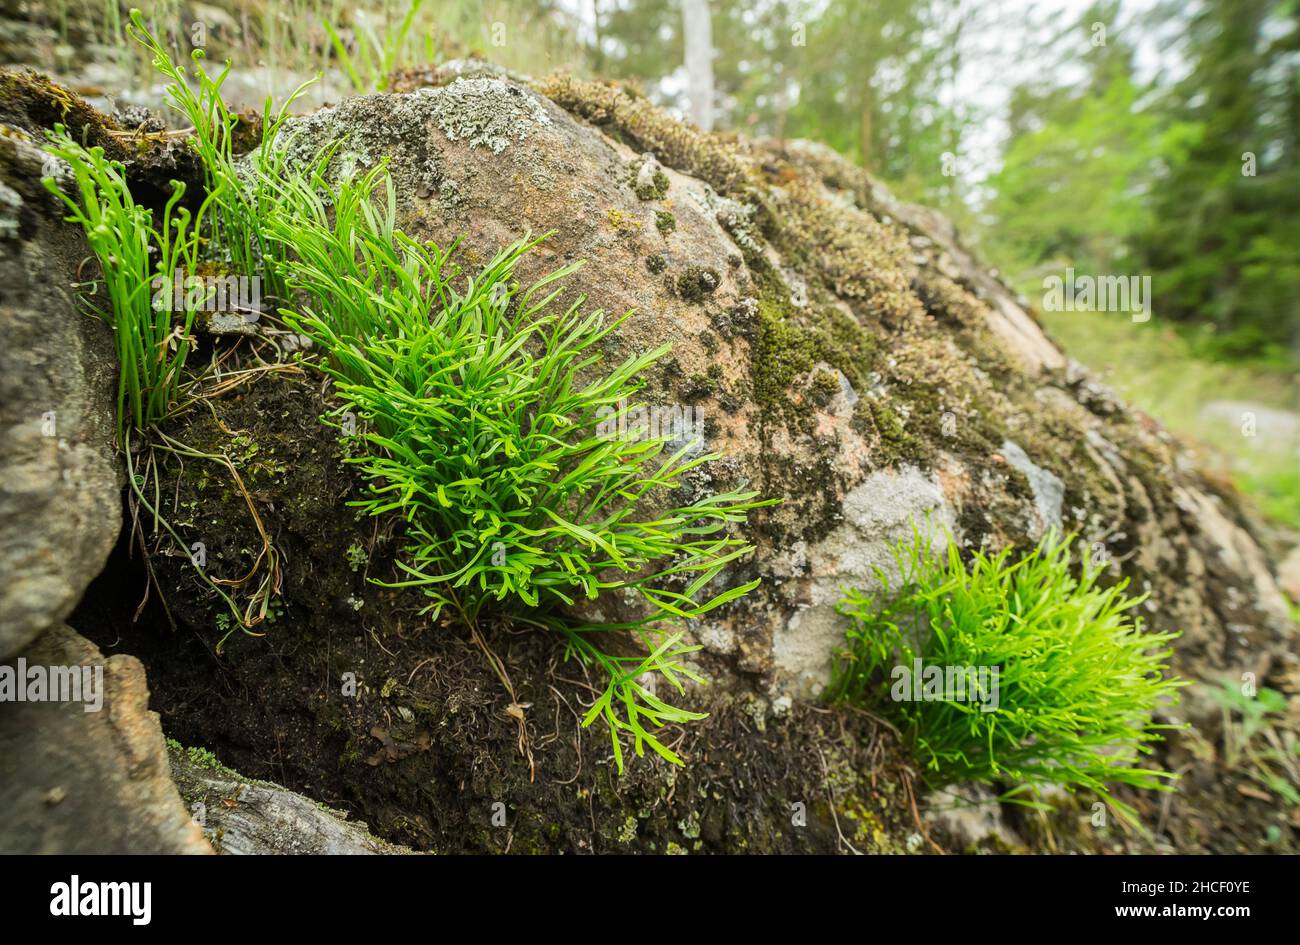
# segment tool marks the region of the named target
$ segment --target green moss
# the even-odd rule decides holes
[[[782,306],[771,299],[760,298],[758,308],[759,328],[753,363],[754,399],[764,406],[780,410],[792,407],[788,393],[793,381],[797,376],[810,370],[820,355],[821,347],[814,335],[798,326]]]
[[[814,375],[812,382],[812,394],[814,401],[820,406],[825,406],[836,394],[840,392],[841,386],[838,375],[829,371],[821,370]]]
[[[874,458],[877,466],[893,466],[905,462],[919,462],[931,455],[928,444],[910,432],[907,424],[895,409],[881,399],[873,397],[862,397],[855,408],[851,426],[862,436],[877,445],[878,454]]]
[[[704,373],[695,373],[689,377],[681,395],[689,401],[699,400],[713,393],[717,387],[717,383],[714,377]]]
[[[646,266],[649,272],[656,275],[665,271],[667,264],[665,257],[661,254],[655,253],[646,257]]]
[[[819,331],[826,341],[823,347],[823,360],[842,371],[856,388],[861,389],[867,387],[867,380],[878,359],[878,343],[875,337],[850,315],[836,305],[827,305],[819,311]]]
[[[665,236],[675,231],[677,224],[675,216],[671,212],[662,210],[657,212],[655,218],[656,226],[661,234]]]
[[[619,208],[611,207],[606,209],[606,218],[613,229],[619,233],[640,231],[641,225],[635,217]]]
[[[865,389],[868,377],[877,358],[877,343],[871,334],[850,315],[834,304],[800,310],[790,302],[789,291],[780,276],[764,261],[753,266],[760,291],[758,303],[758,327],[753,356],[754,399],[789,424],[807,426],[812,422],[808,405],[792,395],[791,388],[797,378],[822,362],[840,370],[856,389]],[[839,388],[838,377],[823,371],[826,378],[819,381],[815,378],[811,399],[813,405],[823,406]],[[825,385],[819,393],[817,383],[834,386],[834,391]]]
[[[655,169],[650,182],[636,183],[640,172],[633,172],[633,185],[638,198],[643,201],[657,200],[662,199],[666,196],[669,186],[669,181],[666,174],[660,169]]]
[[[720,277],[715,269],[690,264],[677,279],[676,285],[679,296],[685,301],[692,303],[699,303],[714,292],[720,284]]]
[[[636,817],[629,814],[624,820],[623,824],[617,836],[618,843],[627,844],[632,842],[637,838],[638,822]]]
[[[176,739],[168,738],[165,743],[173,755],[183,755],[193,767],[238,776],[235,772],[223,765],[210,750],[197,747],[184,748]]]
[[[720,193],[730,193],[741,188],[747,174],[731,148],[723,139],[679,121],[647,100],[617,85],[579,79],[567,74],[557,74],[535,84],[536,89],[566,110],[613,132],[613,136],[640,151],[651,151],[664,164],[707,182]]]

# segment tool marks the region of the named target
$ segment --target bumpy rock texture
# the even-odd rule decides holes
[[[60,223],[53,197],[41,187],[42,153],[23,132],[5,125],[0,126],[0,336],[5,340],[0,347],[0,660],[14,656],[43,630],[61,621],[74,608],[88,582],[101,570],[121,528],[121,499],[113,443],[116,361],[108,326],[79,312],[74,301],[75,284],[80,280],[87,247],[78,233]]]
[[[83,701],[0,704],[0,853],[212,853],[211,849],[184,806],[171,779],[158,715],[148,710],[149,693],[140,661],[131,656],[117,655],[107,658],[92,644],[70,629],[59,627],[47,632],[23,654],[27,666],[100,667],[103,682],[102,699],[88,700],[89,689],[82,690]],[[86,711],[98,701],[96,711]]]
[[[461,243],[456,260],[470,273],[526,230],[555,233],[523,266],[526,279],[585,258],[567,291],[610,313],[637,312],[607,343],[608,360],[674,342],[643,396],[650,402],[701,407],[710,448],[727,454],[691,483],[701,491],[748,482],[783,504],[752,517],[757,553],[725,579],[764,578],[760,590],[689,627],[713,686],[685,697],[711,717],[668,736],[687,768],[641,759],[616,776],[604,732],[579,726],[591,685],[546,636],[497,625],[484,630],[514,681],[520,705],[512,707],[481,654],[451,626],[430,626],[418,593],[368,583],[394,576],[394,526],[357,521],[343,509],[357,487],[320,415],[332,405],[318,378],[289,371],[261,375],[174,422],[172,435],[198,449],[232,455],[284,560],[283,594],[264,638],[232,637],[218,659],[219,611],[177,556],[155,561],[177,631],[154,608],[133,628],[140,567],[118,553],[71,621],[103,643],[120,640],[147,664],[171,735],[256,778],[269,778],[367,821],[379,836],[423,850],[652,851],[1002,849],[1257,850],[1266,827],[1294,840],[1294,823],[1213,761],[1218,709],[1196,686],[1172,716],[1195,724],[1162,748],[1160,760],[1194,787],[1171,797],[1128,797],[1151,829],[1149,838],[1091,829],[1087,810],[1065,798],[1051,823],[1011,809],[945,817],[942,798],[927,798],[891,732],[865,715],[814,703],[842,634],[833,606],[844,584],[870,584],[889,544],[919,524],[969,547],[1029,546],[1050,528],[1078,532],[1094,558],[1150,596],[1143,611],[1154,628],[1181,631],[1175,668],[1205,684],[1251,672],[1260,683],[1287,690],[1295,678],[1294,629],[1249,515],[1232,491],[1201,476],[1160,426],[1122,403],[1057,348],[1013,294],[963,249],[949,225],[934,213],[899,203],[865,173],[822,148],[797,142],[752,142],[694,131],[620,88],[559,77],[537,84],[482,66],[405,74],[402,94],[360,97],[294,121],[282,140],[298,164],[336,142],[335,173],[362,170],[390,158],[401,224],[414,237]],[[161,471],[177,527],[207,546],[211,573],[232,580],[247,571],[261,545],[242,499],[219,473],[169,465]],[[520,712],[530,757],[519,751]]]

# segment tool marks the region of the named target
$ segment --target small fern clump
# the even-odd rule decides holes
[[[606,674],[607,685],[585,720],[606,719],[621,768],[620,730],[675,763],[680,760],[650,729],[701,716],[665,704],[641,677],[652,671],[680,691],[680,677],[699,678],[681,659],[695,649],[663,629],[662,621],[697,617],[752,590],[757,580],[713,593],[712,580],[753,548],[728,530],[761,502],[744,490],[674,501],[689,473],[718,456],[690,456],[690,444],[666,456],[666,438],[613,437],[602,424],[633,409],[639,374],[668,351],[669,345],[628,359],[611,370],[602,369],[597,346],[621,322],[581,310],[582,299],[561,306],[558,282],[577,266],[560,269],[525,290],[515,280],[515,266],[537,241],[519,240],[462,284],[449,250],[413,240],[395,227],[395,194],[385,166],[333,186],[325,177],[326,153],[309,177],[288,178],[271,225],[272,236],[286,246],[288,282],[304,303],[283,318],[323,349],[341,408],[366,448],[351,459],[369,484],[369,495],[355,503],[371,515],[399,514],[406,523],[405,586],[421,587],[434,614],[447,610],[472,629],[489,609],[563,634],[568,654]],[[606,595],[641,599],[649,618],[628,624],[584,625],[558,615],[557,608]],[[619,656],[599,646],[599,631],[630,630],[642,636],[646,652]]]
[[[148,431],[171,412],[180,394],[183,370],[190,347],[190,334],[196,312],[188,306],[176,320],[170,307],[154,305],[154,286],[159,279],[169,285],[176,267],[192,271],[198,262],[202,223],[212,199],[206,199],[194,217],[181,203],[185,186],[176,180],[159,222],[151,209],[134,201],[121,163],[108,159],[102,147],[86,148],[72,139],[62,125],[55,125],[46,151],[67,163],[76,189],[66,194],[55,176],[44,177],[42,182],[69,210],[68,222],[80,224],[103,272],[110,309],[103,314],[113,330],[120,369],[117,406],[119,444],[126,450],[130,430]]]
[[[1167,645],[1177,634],[1147,632],[1129,612],[1145,598],[1126,597],[1123,584],[1102,589],[1087,562],[1080,578],[1071,575],[1070,541],[1048,537],[1039,547],[1013,562],[1010,548],[992,556],[977,550],[968,568],[953,542],[944,554],[934,550],[929,539],[919,535],[894,547],[895,576],[878,569],[879,593],[849,590],[839,609],[852,622],[828,692],[833,699],[888,707],[936,786],[965,781],[1014,783],[1004,797],[1014,798],[1038,784],[1090,789],[1128,816],[1132,811],[1109,795],[1107,784],[1167,790],[1175,775],[1136,764],[1168,725],[1154,724],[1151,712],[1172,699],[1182,682],[1166,675]]]
[[[204,51],[196,48],[191,55],[194,80],[193,88],[184,67],[174,62],[163,45],[148,31],[140,10],[132,8],[127,33],[152,56],[154,69],[167,80],[166,90],[169,106],[190,122],[194,133],[188,142],[200,158],[208,201],[212,204],[204,237],[207,248],[239,272],[264,278],[272,295],[284,294],[273,255],[279,244],[270,243],[262,233],[275,192],[275,181],[283,172],[284,150],[276,147],[276,140],[294,102],[317,80],[313,78],[302,83],[276,108],[270,95],[265,100],[258,146],[250,153],[250,170],[241,172],[235,154],[235,140],[241,116],[231,112],[221,96],[222,88],[232,68],[229,60],[215,76],[203,67]]]

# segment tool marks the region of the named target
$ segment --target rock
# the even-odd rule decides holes
[[[1176,487],[1175,496],[1188,524],[1191,568],[1203,586],[1215,592],[1211,612],[1216,619],[1187,628],[1177,650],[1187,672],[1201,680],[1215,680],[1223,675],[1235,678],[1244,672],[1254,672],[1260,680],[1268,678],[1271,668],[1280,673],[1295,667],[1297,659],[1292,646],[1296,634],[1286,601],[1258,542],[1234,520],[1233,511],[1218,497],[1200,488]]]
[[[1243,447],[1279,451],[1300,449],[1300,413],[1249,401],[1214,400],[1206,403],[1200,412],[1200,419],[1204,422],[1217,425],[1226,433],[1235,433],[1241,437]]]
[[[486,60],[471,56],[467,58],[449,60],[440,64],[404,68],[391,73],[388,78],[388,89],[395,92],[410,92],[420,88],[446,85],[460,78],[496,78],[509,79],[524,85],[531,81],[529,77]]]
[[[1295,604],[1300,605],[1300,545],[1290,550],[1278,567],[1278,582],[1281,588]]]
[[[1023,367],[1032,370],[1059,370],[1066,366],[1065,356],[1048,337],[1006,284],[962,246],[955,228],[943,215],[932,209],[899,201],[878,181],[869,178],[863,193],[864,202],[885,213],[929,242],[927,257],[950,277],[970,285],[985,304],[984,314],[987,327]],[[792,143],[793,147],[838,159],[823,145],[802,141]]]
[[[91,579],[100,571],[120,532],[121,492],[113,443],[117,368],[111,333],[105,324],[78,311],[74,296],[88,250],[80,232],[61,223],[60,208],[41,186],[42,152],[21,131],[0,127],[0,195],[0,332],[5,340],[0,349],[0,575],[0,660],[15,656],[43,630],[67,617]]]
[[[21,655],[28,668],[85,667],[91,671],[80,701],[0,702],[0,853],[175,853],[198,854],[213,852],[186,810],[172,782],[158,715],[148,710],[149,694],[142,665],[133,656],[115,655],[106,659],[96,647],[67,627],[59,626],[45,633]],[[92,691],[103,699],[90,699]]]
[[[897,582],[898,572],[890,552],[891,544],[911,537],[914,522],[924,523],[936,551],[947,547],[947,533],[956,526],[938,478],[911,467],[873,473],[846,496],[844,503],[844,524],[823,539],[774,564],[774,569],[788,584],[801,584],[799,597],[808,602],[798,607],[776,631],[773,643],[773,660],[781,686],[805,697],[817,694],[829,680],[832,654],[844,641],[844,621],[835,608],[847,585],[869,590],[880,587],[876,569],[880,569]]]
[[[1004,852],[1024,848],[1024,843],[1006,823],[996,793],[987,786],[976,784],[957,785],[940,795],[936,795],[925,813],[925,820],[929,829],[943,838],[951,852],[967,852],[992,846],[993,852]]]
[[[347,822],[344,815],[275,784],[248,779],[216,763],[210,755],[170,743],[169,752],[173,772],[182,797],[217,852],[224,854],[376,854],[413,853],[410,849],[385,842],[371,835],[363,824]]]
[[[407,94],[356,98],[292,122],[283,139],[295,164],[340,141],[332,171],[343,174],[389,157],[400,223],[412,237],[446,246],[461,238],[461,264],[471,271],[525,231],[555,233],[520,265],[525,283],[579,258],[588,264],[567,280],[569,298],[586,295],[588,309],[635,313],[605,344],[609,362],[672,341],[674,351],[645,392],[651,404],[692,404],[704,413],[707,445],[728,457],[693,479],[693,488],[711,491],[747,481],[783,504],[751,517],[757,554],[725,579],[765,578],[758,592],[692,626],[695,637],[732,669],[761,677],[769,689],[810,695],[824,684],[832,650],[844,632],[834,607],[846,583],[871,584],[874,566],[888,564],[890,547],[927,514],[966,546],[1032,545],[1048,528],[1079,532],[1085,544],[1106,550],[1116,570],[1152,595],[1151,620],[1162,629],[1186,629],[1185,640],[1227,639],[1226,596],[1195,582],[1208,552],[1218,579],[1249,600],[1271,648],[1279,648],[1274,587],[1244,549],[1257,546],[1245,518],[1221,516],[1223,527],[1207,531],[1186,517],[1183,498],[1209,488],[1159,425],[1124,406],[1061,353],[1007,287],[963,248],[953,227],[938,213],[902,203],[860,170],[819,145],[722,139],[691,129],[617,87],[562,77],[536,83],[480,69]],[[631,619],[628,602],[602,600],[592,619]],[[672,231],[656,227],[660,192],[671,194]],[[1186,559],[1192,542],[1220,546]],[[698,273],[709,273],[708,291],[699,291]]]
[[[1003,442],[1001,450],[1008,462],[1028,479],[1033,496],[1035,521],[1029,535],[1038,539],[1051,530],[1060,531],[1062,523],[1062,506],[1064,495],[1064,486],[1061,480],[1052,473],[1034,464],[1022,448],[1010,440]]]

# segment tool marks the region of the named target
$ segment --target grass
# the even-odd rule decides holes
[[[1288,699],[1280,692],[1266,687],[1249,696],[1241,687],[1225,680],[1219,687],[1209,690],[1222,709],[1224,750],[1221,760],[1227,770],[1241,770],[1261,787],[1294,807],[1300,807],[1300,740],[1287,716]]]
[[[151,209],[134,202],[122,164],[106,158],[103,148],[86,148],[73,140],[61,125],[53,130],[47,150],[70,165],[76,192],[67,195],[55,178],[44,178],[42,183],[70,209],[69,222],[80,223],[103,272],[110,305],[107,319],[114,331],[120,371],[118,402],[119,440],[125,449],[128,427],[146,433],[177,408],[186,358],[191,348],[195,311],[207,301],[184,293],[185,307],[178,322],[170,305],[155,305],[154,285],[172,285],[174,273],[195,276],[202,262],[218,262],[268,281],[270,292],[283,292],[270,251],[281,244],[268,242],[263,234],[276,178],[282,173],[283,153],[274,143],[292,101],[306,86],[300,87],[276,113],[269,98],[264,112],[262,144],[254,153],[252,178],[237,171],[233,149],[234,130],[239,120],[223,103],[220,92],[230,65],[214,78],[201,66],[202,50],[193,52],[198,91],[191,89],[184,69],[177,66],[145,26],[140,10],[132,9],[127,32],[153,56],[154,67],[167,79],[168,102],[192,123],[191,145],[201,158],[206,188],[199,210],[192,216],[182,202],[185,186],[176,180],[158,224]]]
[[[1086,563],[1080,578],[1071,574],[1070,540],[1049,540],[1013,562],[1010,548],[994,556],[976,551],[968,567],[954,542],[942,554],[919,532],[913,540],[894,547],[895,575],[878,570],[879,593],[848,590],[839,608],[851,623],[828,694],[833,699],[887,709],[925,768],[933,787],[961,782],[1012,783],[1002,798],[1025,803],[1021,795],[1045,784],[1094,791],[1131,820],[1132,810],[1111,795],[1109,784],[1168,791],[1174,774],[1137,764],[1168,726],[1153,723],[1151,712],[1173,699],[1182,682],[1165,675],[1172,634],[1147,632],[1130,612],[1142,599],[1125,596],[1123,584],[1103,589]],[[965,702],[946,692],[916,701],[898,681],[919,659],[927,666],[999,670],[992,691],[973,685]]]
[[[278,97],[287,94],[302,78],[327,73],[334,89],[352,87],[361,93],[384,89],[389,72],[407,67],[433,65],[473,55],[485,55],[499,64],[524,74],[543,75],[561,68],[585,74],[590,55],[579,38],[580,20],[554,4],[538,4],[513,0],[447,0],[414,4],[409,0],[277,0],[245,5],[236,30],[223,30],[220,23],[177,0],[152,0],[140,3],[150,31],[178,62],[190,54],[196,21],[210,27],[202,40],[213,59],[231,58],[264,68],[262,76]],[[46,0],[68,41],[69,31],[95,36],[105,57],[129,78],[144,84],[152,79],[151,52],[125,40],[130,21],[121,15],[118,3],[101,0]],[[260,106],[261,100],[231,102],[234,106]]]
[[[327,154],[310,177],[289,177],[271,224],[272,237],[285,245],[289,284],[306,301],[282,316],[328,354],[323,363],[341,403],[336,416],[351,415],[364,448],[350,458],[369,486],[368,496],[354,503],[371,516],[400,515],[407,531],[401,586],[420,587],[434,616],[445,611],[476,632],[483,614],[503,615],[556,632],[565,639],[567,656],[605,673],[605,688],[583,722],[604,718],[610,726],[616,763],[623,768],[619,732],[631,734],[638,756],[647,746],[674,764],[681,761],[651,730],[702,717],[664,703],[643,676],[651,672],[681,693],[683,678],[702,680],[684,659],[697,649],[664,624],[700,616],[753,590],[756,580],[714,593],[711,583],[753,548],[728,530],[761,504],[751,490],[682,499],[689,474],[718,456],[690,454],[690,444],[667,456],[663,439],[608,436],[601,424],[637,409],[638,375],[669,351],[668,344],[604,370],[597,347],[622,321],[558,302],[561,280],[578,267],[564,267],[525,289],[516,281],[515,266],[538,241],[521,239],[463,282],[447,250],[406,237],[395,225],[395,192],[384,166],[332,186],[323,175]],[[586,624],[558,610],[605,598],[638,599],[647,617],[620,624]],[[620,656],[600,643],[613,629],[641,636],[644,652]]]
[[[424,0],[410,0],[406,13],[394,29],[391,20],[385,19],[382,34],[368,22],[361,25],[355,32],[354,57],[340,37],[338,28],[325,17],[319,21],[326,32],[339,63],[358,94],[387,90],[389,74],[402,64],[403,47]],[[433,49],[428,49],[428,61],[433,62]]]

